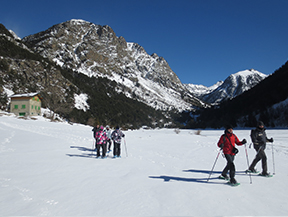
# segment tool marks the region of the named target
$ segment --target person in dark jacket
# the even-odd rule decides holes
[[[259,175],[267,176],[271,175],[266,171],[268,170],[267,163],[267,157],[265,153],[266,143],[267,142],[273,142],[273,138],[269,139],[267,138],[265,130],[264,123],[261,121],[260,120],[257,124],[257,125],[256,129],[252,129],[251,132],[250,136],[255,150],[257,151],[255,158],[249,167],[248,171],[246,172],[257,173],[257,172],[255,169],[256,164],[261,160],[262,160],[262,173]]]
[[[94,150],[96,151],[97,150],[96,143],[97,145],[96,134],[98,132],[100,127],[98,126],[100,125],[95,125],[97,126],[94,126],[92,130],[93,134],[93,138],[95,139],[95,145]]]
[[[233,184],[237,184],[237,182],[235,178],[235,167],[234,162],[235,154],[237,154],[239,150],[235,148],[235,144],[236,144],[240,146],[246,143],[246,139],[244,139],[240,142],[238,138],[233,132],[233,127],[230,125],[226,127],[226,128],[223,135],[220,138],[218,142],[218,147],[222,148],[224,154],[227,161],[227,165],[226,166],[223,170],[221,176],[218,178],[229,180],[227,173],[229,172],[230,179],[230,183]]]

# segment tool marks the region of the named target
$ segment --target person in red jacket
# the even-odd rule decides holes
[[[220,138],[217,145],[222,149],[224,154],[227,161],[227,165],[226,166],[223,170],[221,175],[219,178],[228,180],[229,179],[227,175],[228,171],[229,173],[230,179],[230,183],[233,184],[237,184],[237,182],[235,178],[235,169],[234,160],[235,156],[238,152],[238,150],[235,146],[235,144],[239,145],[240,146],[246,143],[246,139],[244,139],[240,142],[238,138],[233,132],[233,126],[229,125],[230,126],[227,126],[224,133]]]

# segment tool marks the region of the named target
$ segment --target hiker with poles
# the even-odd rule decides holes
[[[119,126],[117,126],[115,130],[112,132],[111,137],[113,141],[113,147],[114,145],[113,152],[114,158],[119,158],[121,157],[120,153],[121,155],[121,138],[124,137],[125,137],[125,135],[119,128]]]
[[[235,156],[238,152],[238,150],[235,146],[235,144],[236,144],[240,146],[246,144],[246,139],[242,139],[241,143],[237,136],[233,133],[233,126],[229,125],[230,126],[227,126],[224,133],[220,138],[217,145],[222,149],[225,157],[227,161],[227,165],[226,166],[223,170],[221,175],[218,177],[221,179],[229,180],[227,173],[229,172],[230,179],[229,184],[233,185],[237,185],[238,184],[235,178],[235,169],[234,160]]]
[[[94,149],[96,152],[96,146],[97,142],[96,138],[96,134],[99,130],[99,125],[95,125],[97,126],[93,127],[92,131],[93,133],[93,137],[95,140],[95,144],[94,146],[94,142],[93,140],[92,152],[92,154]]]
[[[248,170],[245,171],[248,173],[257,173],[257,171],[255,169],[256,164],[261,160],[262,162],[262,173],[259,174],[259,175],[267,177],[271,177],[271,175],[266,171],[268,170],[267,163],[267,157],[265,153],[266,143],[266,142],[270,142],[273,143],[273,138],[268,139],[266,135],[264,124],[262,121],[258,121],[256,129],[251,129],[251,138],[254,148],[256,151],[257,152],[255,158],[249,167]]]
[[[111,143],[112,145],[111,136],[111,131],[109,125],[107,125],[104,131],[105,131],[108,138],[107,143],[107,153],[110,153],[111,149]]]
[[[96,158],[100,158],[100,148],[102,148],[102,159],[107,158],[106,156],[107,144],[108,137],[107,136],[105,131],[104,133],[104,127],[101,125],[99,129],[99,131],[97,131],[95,136],[96,140],[97,155]]]

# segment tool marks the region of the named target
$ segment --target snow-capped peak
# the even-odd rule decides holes
[[[246,78],[250,76],[252,76],[259,75],[259,76],[264,78],[268,76],[258,71],[253,69],[248,69],[250,70],[246,70],[240,71],[234,74],[231,75],[237,77],[239,77],[240,76],[244,78]]]
[[[233,98],[239,95],[253,87],[268,76],[256,70],[252,69],[248,69],[232,74],[226,78],[224,82],[221,81],[210,87],[205,87],[205,86],[189,84],[185,86],[198,97],[206,102],[214,104],[215,103],[219,103],[224,100]]]

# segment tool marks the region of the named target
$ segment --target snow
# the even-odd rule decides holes
[[[31,93],[19,94],[15,94],[9,97],[12,97],[10,98],[19,97],[32,97],[37,95],[38,94],[36,91],[35,93]]]
[[[223,81],[219,81],[213,85],[209,87],[203,86],[205,85],[191,84],[184,84],[185,87],[192,93],[196,96],[198,97],[203,95],[211,93],[213,91],[223,84]]]
[[[192,130],[181,130],[167,129],[124,131],[126,136],[122,143],[122,158],[118,159],[111,158],[111,153],[107,159],[95,159],[95,152],[90,151],[94,144],[91,127],[77,124],[71,125],[64,122],[51,122],[39,116],[37,120],[31,119],[22,119],[10,114],[2,112],[0,116],[0,133],[1,137],[0,148],[0,216],[38,216],[43,215],[58,216],[188,216],[268,216],[287,215],[288,188],[286,183],[288,172],[288,159],[287,130],[279,129],[267,129],[267,135],[274,138],[274,154],[276,174],[273,178],[266,178],[252,175],[252,185],[248,176],[244,172],[247,168],[245,147],[241,146],[235,160],[237,173],[235,178],[242,184],[237,187],[230,187],[222,180],[217,179],[226,162],[221,155],[218,159],[211,178],[207,184],[207,179],[218,152],[216,144],[223,131],[219,130],[202,130],[199,136]],[[235,129],[235,134],[241,139],[246,138],[248,142],[247,149],[250,163],[253,159],[256,151],[248,148],[250,141],[250,129]],[[268,169],[273,173],[272,154],[271,145],[267,145]],[[261,169],[258,162],[257,169]]]
[[[84,112],[88,109],[90,109],[90,107],[87,102],[88,98],[88,95],[86,94],[80,93],[82,94],[77,95],[79,94],[74,94],[74,99],[75,105],[74,103],[75,108],[79,110],[83,110]]]
[[[250,70],[246,70],[240,71],[234,74],[231,75],[234,75],[236,77],[241,76],[242,78],[243,76],[246,81],[245,77],[246,78],[254,74],[258,74],[259,76],[263,77],[263,80],[266,76],[267,78],[267,75],[262,73],[258,71],[253,69],[248,69]]]

